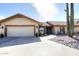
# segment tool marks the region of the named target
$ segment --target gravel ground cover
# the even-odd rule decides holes
[[[68,36],[56,36],[56,37],[49,40],[53,41],[63,44],[72,48],[78,49],[79,51],[79,41],[76,40]]]

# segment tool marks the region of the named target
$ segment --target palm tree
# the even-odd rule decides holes
[[[74,31],[74,4],[72,3],[70,3],[70,36],[73,37]]]

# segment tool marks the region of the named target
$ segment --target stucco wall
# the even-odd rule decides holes
[[[56,34],[60,31],[60,27],[61,27],[63,26],[54,26],[54,33]],[[65,29],[65,33],[67,33],[67,27],[64,27]]]
[[[60,27],[55,26],[54,29],[55,34],[57,34],[58,30],[59,32]],[[74,27],[74,32],[79,32],[79,25],[78,27]],[[65,25],[65,33],[67,33],[67,27]],[[53,31],[53,30],[52,29],[52,31]]]
[[[74,30],[75,32],[79,32],[79,27],[75,27]]]
[[[54,27],[56,26],[52,27],[54,28],[54,35],[55,33],[56,35],[59,30],[59,27]],[[53,29],[52,29],[52,30],[53,30]]]
[[[67,34],[67,27],[65,25],[65,34]]]
[[[4,25],[34,25],[38,26],[38,23],[33,21],[26,18],[14,18],[12,19],[2,23]]]

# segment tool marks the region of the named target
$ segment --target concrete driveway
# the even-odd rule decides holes
[[[41,42],[40,38],[38,37],[39,38],[33,37],[8,37],[6,38],[1,38],[0,41],[0,47],[5,47],[17,45],[28,44],[30,43]]]
[[[9,55],[20,56],[64,56],[62,55],[67,56],[75,56],[79,55],[79,50],[74,49],[61,44],[48,40],[57,36],[51,35],[48,36],[46,36],[37,38],[33,37],[34,38],[28,38],[28,41],[27,38],[16,38],[16,39],[14,38],[10,41],[3,43],[5,44],[1,44],[2,46],[0,49],[0,56],[3,55],[7,55],[11,56]]]

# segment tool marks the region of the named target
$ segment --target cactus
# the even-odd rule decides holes
[[[72,3],[70,3],[70,36],[73,37],[74,33],[74,4]]]
[[[66,3],[66,11],[67,19],[66,17],[67,21],[67,33],[69,37],[70,35],[70,25],[69,14],[69,10],[68,3]]]

